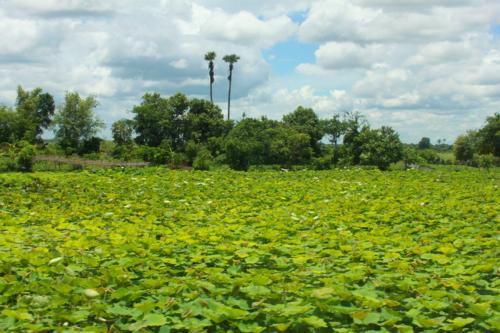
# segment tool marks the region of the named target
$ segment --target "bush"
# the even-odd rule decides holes
[[[421,156],[420,151],[418,151],[414,148],[406,146],[403,150],[403,157],[404,169],[408,168],[412,166],[416,166],[424,164],[426,164],[426,160],[422,157]]]
[[[205,148],[201,148],[193,162],[193,168],[196,170],[210,170],[211,166],[213,163],[213,158],[209,150]]]
[[[488,169],[496,166],[500,165],[500,159],[495,157],[493,154],[485,154],[483,155],[478,155],[474,157],[474,164],[479,167]]]
[[[429,149],[425,150],[422,150],[418,152],[419,156],[427,162],[427,163],[432,164],[444,164],[444,160],[441,158],[437,152]]]
[[[169,164],[171,168],[177,168],[185,166],[189,165],[188,164],[186,155],[182,153],[171,151],[173,152],[169,152],[168,157],[169,155]]]
[[[251,147],[246,143],[233,138],[226,140],[226,160],[230,167],[234,170],[243,171],[247,171],[250,165],[251,151]]]
[[[133,155],[138,159],[151,163],[155,165],[166,165],[169,161],[170,153],[167,151],[159,147],[139,146],[134,149]]]
[[[467,164],[473,161],[474,155],[476,150],[477,140],[477,132],[470,131],[463,135],[459,136],[456,140],[454,144],[454,150],[456,161],[460,163]]]
[[[31,172],[33,169],[34,159],[36,155],[36,150],[34,146],[25,141],[21,141],[17,146],[7,144],[0,147],[0,172],[13,171]]]
[[[317,170],[327,170],[331,169],[332,161],[331,157],[329,156],[320,156],[322,157],[313,158],[311,162],[311,165],[312,169]]]
[[[85,155],[93,153],[99,153],[102,140],[103,142],[104,140],[103,139],[96,137],[91,137],[91,138],[82,142],[80,146],[78,151],[79,155]]]
[[[36,150],[34,146],[26,142],[22,142],[20,150],[17,155],[16,161],[17,167],[19,171],[27,172],[31,172],[33,168],[34,159],[36,155]]]

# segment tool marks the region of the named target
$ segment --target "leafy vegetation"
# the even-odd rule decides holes
[[[229,120],[232,72],[239,56],[232,54],[223,58],[229,65],[228,117],[225,121],[221,108],[211,101],[195,98],[191,99],[181,93],[166,97],[156,93],[145,93],[140,104],[132,108],[133,119],[119,119],[111,125],[112,142],[98,137],[99,130],[104,128],[103,122],[96,117],[94,110],[99,104],[93,95],[83,98],[76,92],[67,92],[64,101],[55,113],[54,98],[39,88],[27,92],[19,86],[15,108],[0,107],[0,170],[18,170],[31,171],[31,167],[17,167],[15,161],[5,161],[12,153],[11,146],[20,147],[28,143],[36,146],[36,151],[44,155],[78,155],[90,159],[140,161],[177,168],[186,167],[205,170],[214,166],[220,167],[229,166],[236,170],[247,170],[264,166],[291,169],[309,168],[323,170],[337,167],[374,166],[382,170],[394,168],[424,167],[429,164],[461,164],[484,168],[490,168],[500,165],[500,114],[488,117],[484,126],[478,130],[472,130],[458,137],[453,146],[446,143],[446,139],[438,139],[436,144],[432,144],[430,138],[424,137],[416,144],[403,144],[397,132],[391,127],[372,128],[364,116],[357,111],[334,114],[329,118],[320,119],[313,109],[299,106],[280,120],[245,118],[236,122]],[[209,68],[210,88],[214,82],[215,52],[208,52],[205,56]],[[41,137],[48,128],[54,130],[55,138],[48,142]]]
[[[97,100],[93,97],[81,98],[79,94],[74,92],[66,93],[64,103],[55,115],[53,123],[55,130],[55,136],[63,150],[68,155],[78,152],[82,154],[99,151],[99,143],[101,139],[95,137],[99,129],[104,127],[104,123],[94,115],[93,110],[98,104]]]
[[[498,262],[499,171],[452,167],[427,171],[381,172],[377,170],[345,169],[321,172],[192,172],[170,171],[163,168],[102,170],[64,173],[1,174],[0,180],[0,332],[193,332],[212,331],[253,332],[464,332],[490,332],[499,331]]]
[[[476,166],[483,166],[483,161],[488,161],[487,164],[500,165],[500,113],[496,113],[494,116],[488,117],[484,126],[477,131],[469,131],[465,134],[458,137],[454,145],[454,149],[456,160],[464,164]]]

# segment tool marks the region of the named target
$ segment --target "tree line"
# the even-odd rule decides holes
[[[155,164],[179,166],[191,166],[197,169],[209,169],[215,165],[227,165],[236,170],[247,170],[253,166],[271,165],[281,168],[291,168],[295,166],[306,166],[318,169],[364,165],[387,169],[394,163],[401,162],[407,166],[425,163],[439,163],[438,146],[445,150],[450,146],[443,143],[431,145],[429,138],[424,138],[416,145],[406,145],[401,142],[398,133],[391,127],[372,128],[364,116],[357,111],[334,115],[328,119],[320,119],[313,109],[300,106],[278,120],[245,117],[237,122],[224,117],[221,108],[208,100],[188,97],[180,93],[167,97],[162,96],[158,93],[145,93],[140,104],[133,107],[131,119],[121,119],[111,125],[113,144],[96,136],[105,124],[96,117],[94,110],[99,102],[91,96],[85,98],[74,92],[67,92],[63,102],[57,109],[53,97],[39,88],[29,91],[18,87],[15,108],[0,106],[0,141],[3,145],[3,153],[10,152],[22,169],[30,169],[30,159],[36,152],[35,147],[40,151],[55,154],[92,156],[100,159],[104,153],[117,160],[142,160]],[[498,164],[500,149],[500,113],[487,118],[484,128],[464,134],[456,140],[453,151],[457,162],[477,166]],[[53,130],[54,139],[49,142],[43,141],[42,134],[48,130]]]

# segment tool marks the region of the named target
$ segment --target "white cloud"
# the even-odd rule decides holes
[[[494,26],[500,24],[500,2],[495,0],[266,0],[244,1],[212,0],[158,0],[154,1],[122,0],[99,1],[95,0],[0,0],[0,103],[13,105],[15,98],[15,88],[19,83],[29,89],[40,86],[61,100],[65,91],[78,91],[84,95],[97,94],[100,101],[99,114],[108,124],[126,115],[144,92],[153,91],[170,94],[180,91],[198,97],[208,97],[208,68],[202,56],[208,51],[217,51],[216,67],[215,100],[224,108],[227,95],[227,65],[221,59],[224,54],[237,53],[242,59],[236,64],[233,79],[233,102],[235,115],[280,117],[301,105],[312,107],[322,116],[353,109],[363,112],[375,126],[386,124],[397,128],[407,140],[417,140],[424,135],[451,139],[468,128],[479,126],[487,116],[500,109],[500,37],[492,33]],[[296,43],[297,39],[317,45],[315,54],[304,54],[300,48],[292,48],[285,58],[299,64],[294,73],[289,62],[283,61],[286,45]],[[285,42],[275,49],[274,44]]]
[[[236,44],[249,45],[254,45],[264,47],[268,47],[277,42],[286,39],[295,31],[296,27],[288,16],[280,16],[264,20],[258,18],[252,13],[245,11],[241,11],[234,14],[230,14],[220,9],[209,9],[199,5],[192,4],[192,17],[188,20],[178,20],[177,23],[181,32],[187,35],[201,35],[211,40],[228,42]]]
[[[7,32],[2,34],[2,41],[0,44],[0,55],[6,55],[19,53],[24,51],[33,46],[37,40],[39,36],[37,29],[37,24],[33,21],[21,19],[11,18],[2,15],[0,11],[0,31]]]
[[[476,49],[469,43],[465,41],[461,42],[454,42],[445,41],[441,42],[436,42],[427,44],[422,47],[419,52],[408,60],[408,64],[413,65],[430,65],[453,62],[464,61],[468,60],[471,58],[479,55],[480,51]]]
[[[188,67],[188,63],[186,59],[177,59],[179,60],[172,61],[168,64],[171,64],[169,65],[177,69],[184,69]]]
[[[482,1],[473,7],[441,7],[428,5],[426,11],[409,10],[406,6],[399,7],[399,10],[388,10],[383,6],[372,7],[364,6],[345,0],[322,0],[314,3],[305,22],[300,26],[300,35],[303,40],[316,42],[339,41],[351,41],[363,43],[370,42],[384,42],[417,43],[438,40],[458,40],[465,34],[479,31],[483,32],[489,29],[491,22],[498,20],[500,13],[500,3],[492,1],[483,3]],[[384,1],[394,3],[396,1]]]
[[[259,16],[268,17],[272,17],[290,13],[306,11],[315,0],[275,0],[271,1],[267,0],[237,1],[216,0],[201,0],[200,3],[208,8],[221,8],[228,12],[233,13],[241,11],[247,11]]]
[[[109,13],[112,9],[112,4],[97,0],[46,0],[42,1],[36,0],[8,0],[5,1],[16,9],[36,15],[49,16],[70,16],[93,15],[100,15]]]
[[[384,47],[380,45],[371,44],[366,46],[361,46],[351,42],[330,42],[320,46],[320,47],[316,52],[316,60],[318,65],[326,69],[341,69],[365,67],[370,67],[377,62],[383,61],[385,56]]]

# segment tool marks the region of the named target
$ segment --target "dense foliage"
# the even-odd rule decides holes
[[[431,332],[450,331],[491,332],[499,330],[498,259],[499,174],[497,170],[486,172],[474,169],[394,172],[387,173],[354,169],[320,172],[279,173],[275,172],[184,172],[162,169],[125,170],[72,173],[2,174],[0,181],[0,332],[200,332],[204,331],[261,332]]]
[[[51,119],[55,110],[55,104],[52,95],[43,92],[42,88],[37,88],[31,91],[26,91],[21,87],[17,88],[16,110],[12,110],[0,105],[0,143],[16,143],[22,140],[28,141],[30,143],[37,143],[42,141],[41,137],[43,130],[48,128],[51,123]]]
[[[488,117],[484,126],[480,129],[476,131],[470,131],[458,137],[454,145],[454,149],[456,160],[462,163],[475,166],[483,166],[500,165],[500,113],[496,113],[495,115]]]
[[[268,165],[273,168],[311,168],[319,170],[360,165],[375,166],[382,170],[392,167],[399,161],[406,167],[419,167],[423,164],[448,164],[457,163],[486,168],[500,165],[500,114],[489,117],[484,127],[459,136],[453,146],[446,144],[444,139],[432,144],[430,138],[424,136],[418,144],[402,145],[398,133],[390,127],[372,128],[361,112],[348,112],[341,114],[332,114],[331,118],[320,119],[313,109],[300,106],[278,120],[245,118],[237,122],[225,119],[221,109],[210,101],[195,98],[191,99],[181,93],[166,97],[156,93],[145,93],[142,102],[132,108],[133,119],[119,119],[111,125],[112,142],[99,138],[98,133],[105,126],[94,112],[99,102],[92,96],[82,97],[76,92],[67,92],[64,101],[54,114],[55,106],[53,97],[39,88],[28,91],[19,86],[15,108],[0,106],[0,143],[21,146],[21,141],[36,145],[40,153],[50,155],[79,155],[91,159],[110,159],[144,161],[154,164],[205,169],[227,165],[236,170],[241,170]],[[209,63],[210,84],[214,84],[213,69],[214,52],[208,52],[205,58]],[[224,56],[229,65],[229,84],[234,63],[238,61],[238,55]],[[20,168],[1,168],[9,163],[1,159],[11,153],[0,146],[0,170]],[[49,128],[54,131],[55,139],[48,144],[41,136]]]
[[[61,146],[67,154],[75,153],[79,152],[83,154],[97,150],[99,150],[99,139],[95,137],[99,129],[104,127],[104,123],[94,115],[93,110],[98,104],[97,100],[92,96],[85,98],[80,97],[79,93],[73,92],[66,93],[64,103],[55,115],[54,120],[55,131],[55,136]]]

